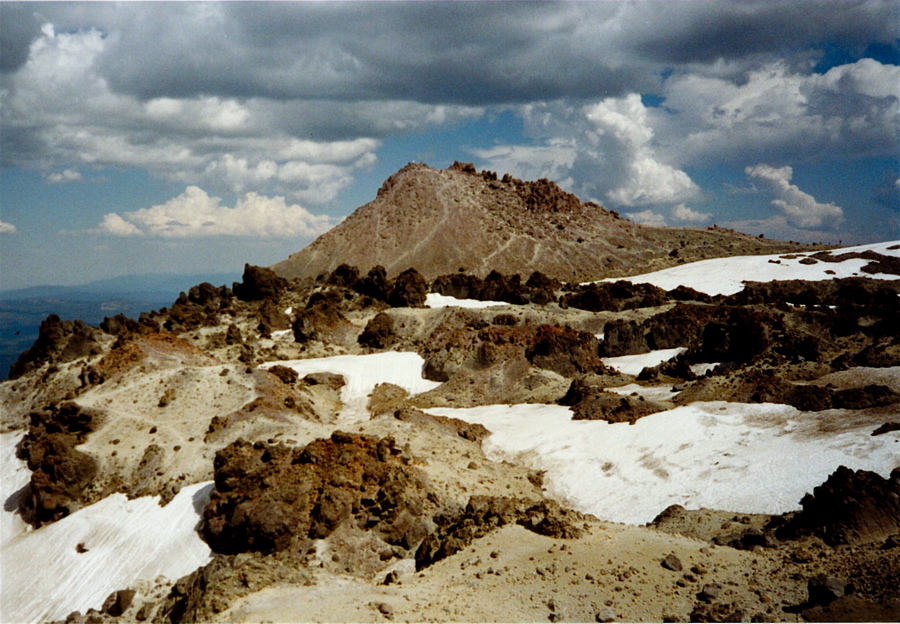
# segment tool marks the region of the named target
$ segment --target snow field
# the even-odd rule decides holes
[[[507,302],[493,301],[485,301],[470,299],[460,299],[435,293],[430,293],[426,295],[425,306],[431,308],[453,307],[468,308],[484,308],[509,305]]]
[[[599,421],[573,421],[568,408],[551,405],[499,405],[464,409],[434,408],[425,411],[484,425],[492,433],[482,444],[489,459],[514,462],[545,471],[547,495],[605,520],[633,524],[647,523],[669,505],[679,504],[689,508],[703,507],[752,513],[781,513],[799,508],[799,500],[828,477],[839,465],[889,474],[900,451],[895,438],[869,436],[875,425],[846,426],[826,434],[822,423],[830,418],[840,423],[841,413],[803,413],[787,405],[712,402],[697,403],[644,417],[632,425]]]
[[[27,483],[30,475],[23,462],[14,459],[14,447],[21,435],[1,434],[0,438],[4,475],[2,482],[3,507],[0,541],[0,567],[2,571],[0,590],[0,619],[5,622],[31,622],[63,619],[74,610],[99,609],[107,596],[114,591],[132,586],[139,580],[152,580],[162,575],[173,581],[210,561],[210,550],[196,530],[212,487],[211,481],[186,487],[165,507],[159,506],[159,497],[143,497],[129,501],[123,494],[115,494],[47,526],[34,530],[5,504],[11,495]],[[80,554],[77,550],[79,543],[88,550]]]
[[[348,355],[300,360],[294,360],[264,363],[260,367],[265,369],[275,365],[282,365],[293,369],[302,377],[308,374],[320,372],[329,372],[342,375],[346,382],[341,391],[341,399],[345,406],[341,415],[342,425],[368,419],[367,405],[368,397],[376,385],[382,383],[392,383],[405,389],[411,394],[418,394],[436,388],[440,383],[427,380],[422,377],[422,369],[424,361],[418,354],[410,352],[384,352],[365,355]]]
[[[600,281],[613,282],[622,279],[635,283],[649,283],[668,291],[682,285],[710,295],[730,295],[743,290],[743,281],[818,280],[859,276],[882,279],[898,279],[897,275],[863,273],[860,269],[871,261],[860,259],[851,259],[836,263],[819,261],[810,265],[800,264],[800,260],[815,252],[758,256],[744,256],[710,259],[677,266],[647,274],[621,278],[610,278]],[[850,252],[863,252],[869,250],[888,256],[900,257],[900,249],[888,249],[900,245],[900,241],[889,241],[875,244],[835,249],[831,253],[835,256]],[[788,254],[794,258],[785,259]],[[833,275],[824,272],[833,271]]]
[[[687,349],[681,347],[670,349],[653,351],[642,354],[613,357],[601,358],[602,363],[613,368],[621,373],[636,376],[646,367],[654,367],[666,361],[670,360]]]

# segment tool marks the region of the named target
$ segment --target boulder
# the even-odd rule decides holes
[[[19,510],[23,519],[36,527],[61,519],[86,504],[85,494],[97,473],[97,464],[93,458],[76,448],[99,424],[99,417],[82,409],[74,403],[65,403],[57,408],[46,411],[31,412],[28,432],[16,447],[16,456],[25,461],[32,472],[31,479],[19,498]]]
[[[598,353],[598,340],[592,333],[576,330],[564,325],[541,325],[537,329],[531,343],[525,351],[525,357],[532,365],[553,371],[565,377],[571,377],[577,374],[596,372],[602,365]]]
[[[425,483],[418,469],[411,467],[391,438],[379,438],[336,432],[329,438],[317,440],[302,448],[238,440],[217,453],[214,464],[215,488],[204,514],[204,537],[215,551],[228,554],[243,552],[275,552],[284,550],[299,540],[326,538],[342,523],[352,523],[360,529],[374,531],[387,543],[407,549],[415,548],[426,532],[431,504]]]
[[[392,317],[388,314],[384,312],[378,312],[367,324],[364,330],[358,338],[359,344],[374,349],[388,349],[398,342],[398,337],[394,329],[394,322]]]
[[[428,286],[425,280],[416,270],[411,268],[401,273],[394,281],[388,297],[388,304],[394,307],[424,307],[426,297],[428,290]]]
[[[290,287],[289,281],[275,274],[271,269],[245,264],[242,282],[234,284],[232,289],[235,296],[242,301],[258,301],[271,298],[277,299],[281,293]]]
[[[875,472],[861,470],[855,471],[841,465],[828,479],[800,501],[802,508],[778,533],[780,538],[811,534],[819,537],[829,544],[863,544],[883,540],[900,531],[900,469],[895,469],[890,478],[886,479]]]

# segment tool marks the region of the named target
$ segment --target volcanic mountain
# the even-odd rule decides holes
[[[651,227],[634,223],[592,202],[585,203],[547,179],[529,182],[488,171],[477,172],[473,165],[458,162],[443,171],[420,164],[409,164],[387,179],[374,198],[312,244],[271,268],[285,278],[312,277],[331,272],[342,263],[365,270],[381,264],[392,277],[413,266],[427,279],[462,270],[483,277],[492,270],[527,275],[535,270],[564,281],[581,281],[642,273],[707,258],[799,251],[799,244],[768,240],[717,227],[705,228]]]

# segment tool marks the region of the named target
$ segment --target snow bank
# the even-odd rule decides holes
[[[800,260],[815,252],[758,256],[743,256],[705,260],[678,266],[642,275],[602,280],[608,282],[624,279],[636,283],[649,283],[669,291],[681,285],[712,295],[736,293],[743,289],[743,281],[816,280],[861,276],[883,279],[898,279],[896,275],[863,273],[860,269],[871,261],[860,259],[851,259],[836,263],[820,261],[810,265],[800,264]],[[888,249],[900,245],[900,240],[831,250],[833,255],[871,250],[884,255],[900,257],[900,249]],[[834,271],[833,275],[824,271]]]
[[[2,571],[0,602],[3,622],[31,622],[62,619],[74,610],[99,609],[107,596],[114,591],[132,586],[139,580],[152,580],[161,575],[174,580],[209,562],[210,549],[196,531],[212,487],[211,481],[186,487],[165,507],[159,506],[159,497],[144,497],[129,501],[123,494],[112,495],[53,524],[33,530],[4,504],[0,542],[0,567]],[[2,434],[0,448],[3,455],[3,502],[27,482],[30,474],[21,462],[14,458],[14,446],[20,435]],[[88,550],[80,554],[76,549],[80,543]]]
[[[430,293],[426,295],[425,307],[434,308],[450,307],[471,308],[486,308],[490,307],[511,305],[505,302],[491,301],[485,301],[470,299],[460,299],[435,293]]]
[[[673,391],[670,386],[642,386],[638,384],[629,384],[623,386],[606,388],[605,391],[619,394],[625,396],[635,394],[649,400],[662,401],[672,400],[679,392]]]
[[[378,383],[392,383],[405,389],[411,394],[416,394],[436,388],[440,383],[424,379],[421,373],[424,361],[418,354],[409,352],[384,352],[365,355],[349,355],[286,361],[269,362],[261,365],[261,369],[277,365],[281,365],[294,369],[301,377],[308,374],[320,372],[329,372],[342,375],[347,382],[341,391],[341,400],[346,405],[340,417],[344,423],[367,419],[368,415],[366,408],[368,395]]]
[[[652,351],[647,353],[614,357],[601,358],[602,362],[607,365],[624,374],[637,375],[646,367],[653,367],[658,365],[675,357],[686,349],[681,347],[671,349]]]
[[[425,411],[483,425],[493,433],[482,444],[489,459],[511,461],[544,471],[548,495],[605,520],[634,524],[647,523],[671,503],[691,508],[703,507],[753,513],[781,513],[799,508],[799,500],[842,464],[853,469],[868,469],[887,476],[896,463],[897,443],[888,436],[871,437],[872,424],[848,423],[841,412],[804,413],[782,404],[697,403],[644,417],[632,425],[590,421],[573,421],[569,409],[551,405],[500,405],[465,409],[435,408]]]

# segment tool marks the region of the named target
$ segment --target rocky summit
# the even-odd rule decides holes
[[[458,164],[443,172],[412,164],[387,181],[376,199],[299,254],[272,269],[247,265],[238,284],[194,286],[167,307],[133,318],[110,317],[95,327],[50,316],[0,387],[2,620],[20,622],[493,621],[897,621],[900,617],[900,243],[829,252],[722,231],[644,228],[563,192],[551,181],[523,182]],[[713,279],[715,255],[730,255],[729,283]],[[678,280],[634,272],[673,266]],[[581,283],[582,278],[612,274],[618,279]]]
[[[768,240],[717,227],[703,228],[651,227],[637,224],[593,202],[584,203],[549,180],[525,181],[488,171],[479,172],[470,164],[457,162],[446,170],[437,170],[422,164],[409,164],[386,180],[374,200],[360,208],[312,244],[271,268],[286,278],[315,277],[333,272],[342,263],[366,269],[382,265],[390,277],[412,267],[428,279],[459,271],[484,277],[493,270],[508,274],[540,272],[555,279],[582,281],[647,272],[701,259],[727,256],[787,252],[810,248],[791,243]]]

